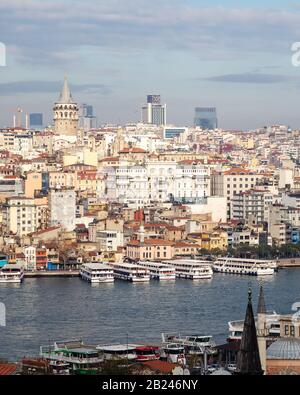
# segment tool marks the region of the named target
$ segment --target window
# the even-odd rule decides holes
[[[295,329],[294,325],[291,325],[290,328],[290,336],[293,337],[295,336]]]
[[[289,325],[285,325],[285,336],[289,336]]]

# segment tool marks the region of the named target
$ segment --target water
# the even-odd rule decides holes
[[[47,345],[55,340],[78,338],[90,343],[127,342],[127,333],[129,341],[149,341],[160,342],[162,332],[198,333],[212,335],[218,343],[224,342],[228,334],[227,321],[244,318],[247,300],[247,291],[250,281],[253,288],[253,301],[255,310],[260,282],[264,285],[267,310],[275,310],[280,313],[290,313],[292,304],[300,299],[300,269],[290,269],[281,271],[275,275],[260,280],[254,277],[215,274],[213,280],[194,282],[187,280],[178,280],[174,283],[168,284],[152,281],[148,284],[134,284],[118,281],[113,284],[104,284],[93,286],[77,278],[25,279],[22,285],[0,285],[0,302],[5,303],[7,312],[6,327],[0,327],[0,357],[16,361],[24,356],[34,356],[38,355],[40,345]]]

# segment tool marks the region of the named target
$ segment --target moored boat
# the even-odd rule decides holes
[[[111,266],[103,264],[95,263],[85,263],[87,264],[82,264],[80,271],[80,275],[82,279],[87,281],[93,284],[102,283],[109,283],[114,282],[114,276],[113,269]]]
[[[216,260],[213,265],[213,269],[215,272],[231,274],[248,275],[258,276],[273,275],[275,271],[274,268],[274,261],[261,260],[255,259],[232,258],[230,257],[223,257]]]
[[[172,260],[165,263],[175,267],[176,277],[179,278],[194,280],[207,279],[211,279],[213,275],[213,271],[210,265],[206,261],[186,260]]]
[[[150,273],[150,278],[153,279],[163,281],[175,280],[176,278],[176,274],[175,267],[161,262],[140,261],[138,264],[148,269]]]
[[[24,275],[24,271],[22,266],[18,264],[5,264],[0,270],[0,283],[21,283],[23,279]]]
[[[113,266],[114,276],[117,279],[128,281],[136,283],[145,282],[149,282],[150,280],[150,274],[149,269],[146,268],[137,264],[131,263],[127,263],[123,262],[125,263],[115,263],[111,264],[112,268]]]
[[[124,359],[131,360],[136,360],[137,357],[136,352],[136,347],[140,346],[139,345],[127,344],[129,345],[115,344],[106,344],[102,345],[97,345],[95,348],[101,352],[106,360]]]
[[[61,363],[65,367],[69,366],[69,370],[71,374],[89,375],[98,373],[104,358],[99,351],[94,347],[84,345],[81,340],[70,340],[72,341],[56,342],[52,345],[40,347],[40,356],[56,367]]]
[[[139,346],[138,348],[137,346],[135,350],[136,354],[136,361],[138,362],[142,362],[155,360],[159,360],[160,358],[160,351],[159,347],[155,346]]]
[[[162,349],[161,358],[167,360],[167,362],[175,363],[177,364],[186,365],[185,348],[182,344],[174,343],[168,343],[164,345],[163,345]]]

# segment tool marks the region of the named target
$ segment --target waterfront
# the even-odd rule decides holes
[[[28,355],[33,356],[38,354],[40,345],[46,345],[54,340],[63,340],[73,338],[81,338],[86,342],[96,343],[123,342],[129,341],[142,342],[148,341],[159,342],[161,332],[172,332],[212,334],[219,343],[226,339],[228,332],[227,321],[244,318],[247,299],[247,289],[250,281],[253,288],[253,300],[256,307],[259,283],[263,283],[268,311],[273,309],[280,313],[290,313],[292,304],[300,299],[300,269],[285,269],[272,276],[260,279],[253,277],[215,274],[213,280],[199,281],[179,280],[169,284],[152,281],[148,284],[134,284],[118,281],[113,284],[102,284],[93,286],[77,278],[44,278],[34,279],[28,278],[20,285],[0,285],[0,302],[5,303],[7,311],[7,320],[6,327],[0,327],[1,344],[0,349],[0,357],[15,360]]]

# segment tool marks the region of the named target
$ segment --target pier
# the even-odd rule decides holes
[[[25,272],[24,275],[25,278],[39,278],[43,277],[47,278],[54,277],[79,277],[79,270],[49,270],[47,271],[41,271]]]
[[[286,259],[279,259],[278,262],[278,268],[300,268],[300,258],[290,258]]]

